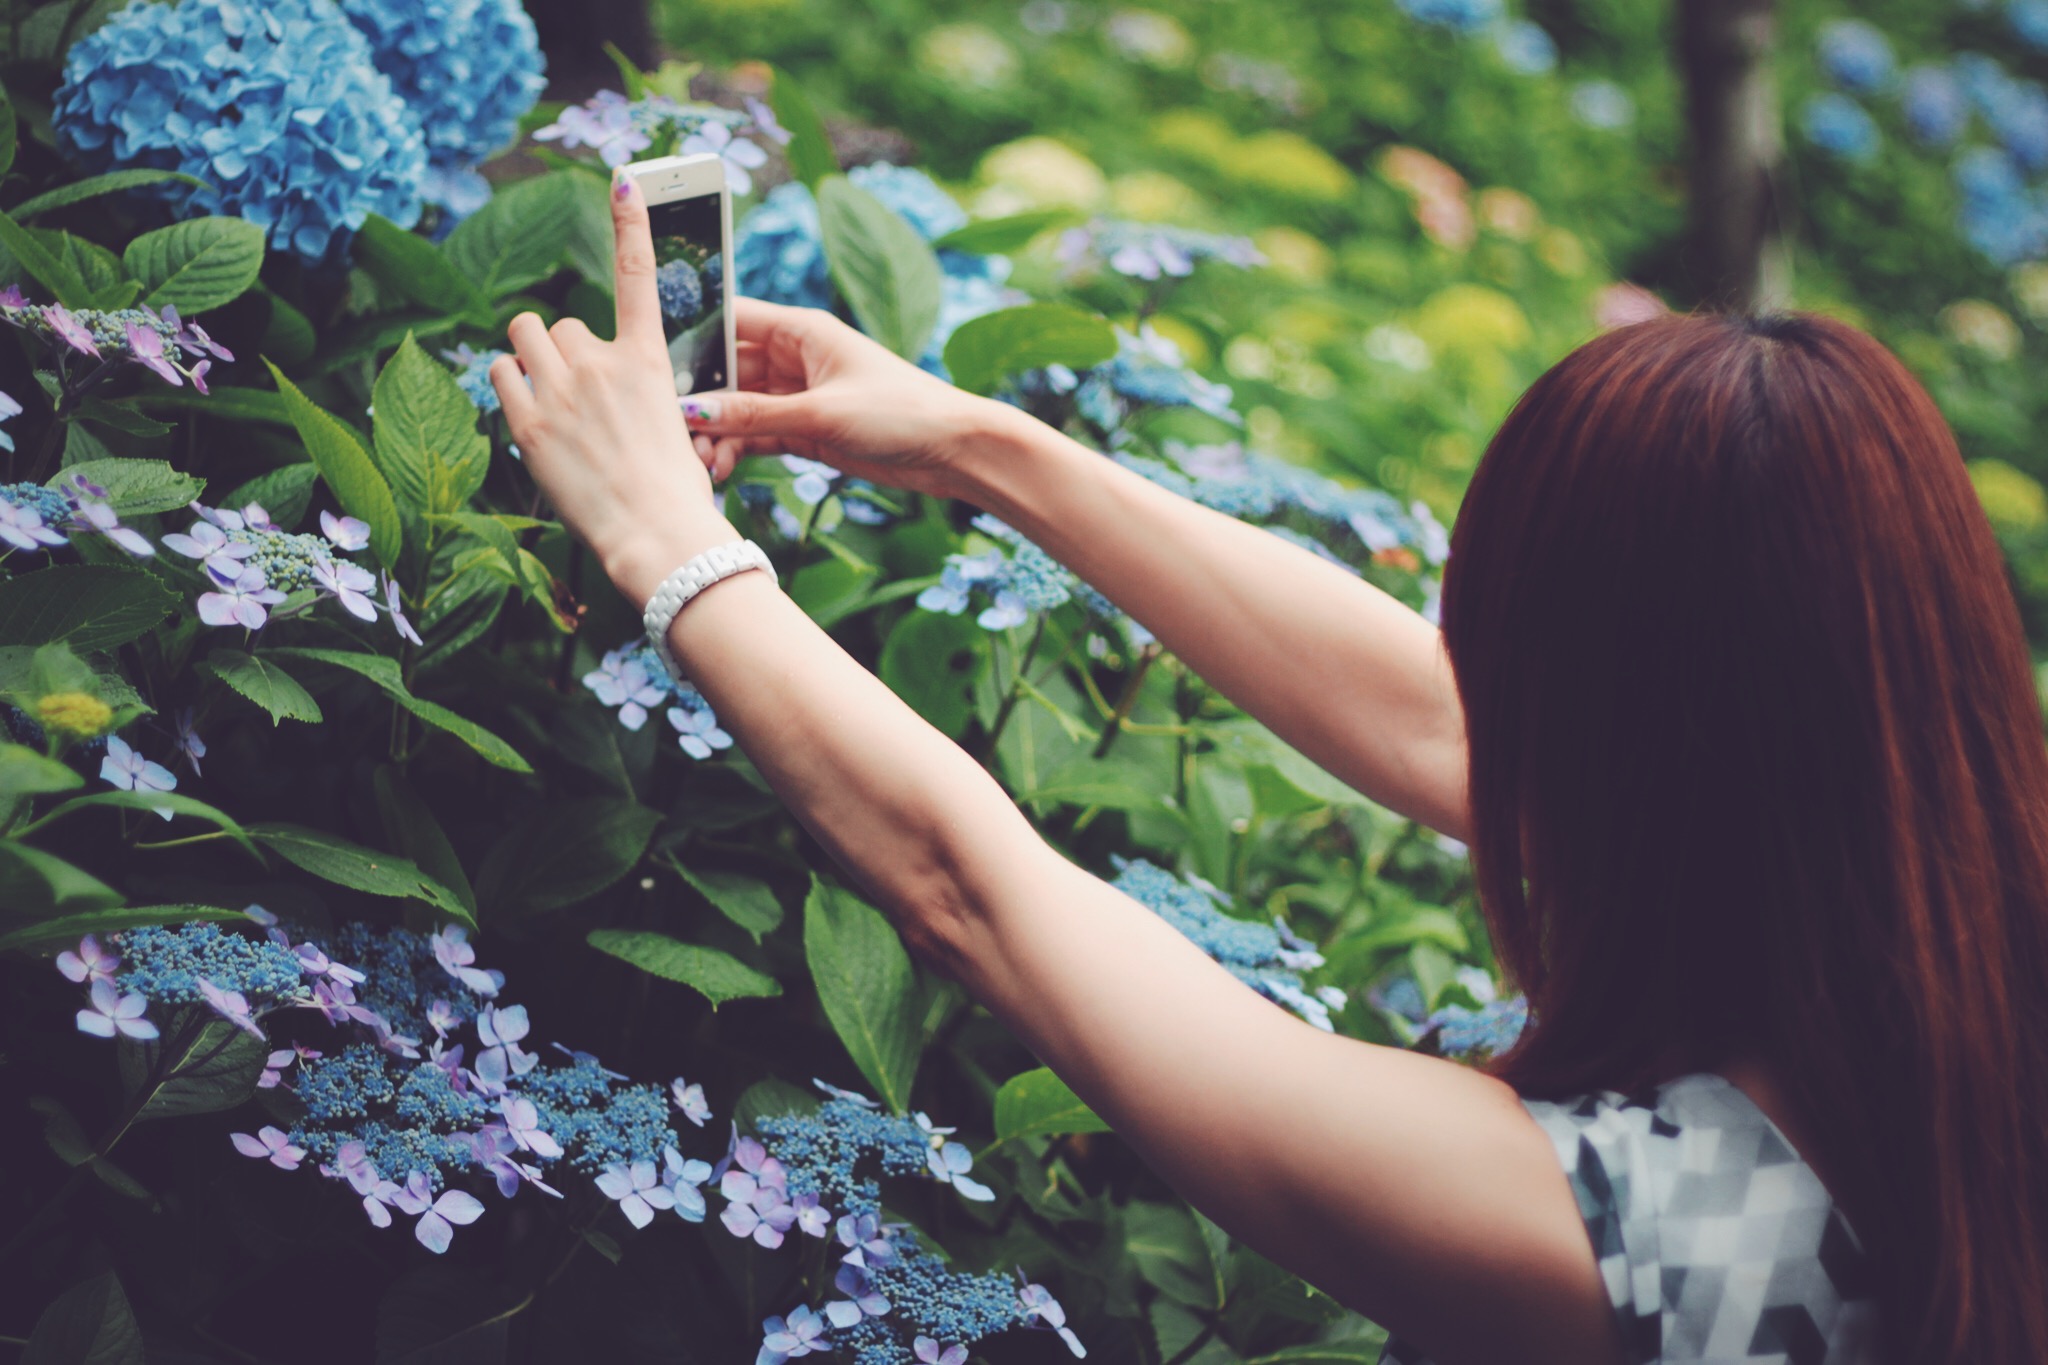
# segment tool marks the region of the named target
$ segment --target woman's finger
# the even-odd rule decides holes
[[[512,318],[507,327],[508,338],[525,372],[541,392],[561,389],[567,377],[567,365],[546,326],[535,312],[525,311]]]
[[[500,355],[488,366],[487,375],[499,397],[500,404],[515,438],[522,439],[534,415],[536,400],[517,359],[510,355]]]
[[[663,341],[662,319],[655,277],[655,258],[648,211],[642,190],[632,177],[615,173],[612,203],[615,232],[615,272],[618,337]]]

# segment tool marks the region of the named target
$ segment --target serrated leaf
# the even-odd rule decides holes
[[[239,695],[261,708],[270,715],[274,726],[286,718],[317,724],[323,719],[320,709],[310,694],[273,661],[243,651],[216,647],[199,666]]]
[[[718,950],[690,944],[653,931],[595,930],[586,935],[589,945],[656,976],[689,986],[707,999],[715,1011],[718,1006],[736,999],[777,997],[783,993],[780,983]]]
[[[816,186],[822,241],[831,277],[865,332],[902,357],[920,360],[940,312],[942,273],[932,249],[906,219],[842,175],[826,175]]]
[[[1142,1278],[1179,1303],[1207,1310],[1221,1309],[1226,1297],[1223,1268],[1194,1214],[1181,1205],[1134,1203],[1124,1209],[1125,1252]]]
[[[266,235],[264,228],[240,216],[217,216],[188,220],[143,234],[130,241],[122,256],[128,273],[145,287],[144,302],[158,310],[170,304],[187,316],[216,308],[234,300],[255,284],[264,258]]]
[[[112,649],[146,633],[179,606],[179,595],[145,570],[115,565],[67,564],[40,569],[0,582],[0,645],[38,645],[61,640],[80,652]]]
[[[1012,215],[970,222],[935,239],[932,244],[934,250],[952,250],[970,254],[1009,254],[1020,250],[1046,230],[1079,222],[1083,215],[1072,209],[1055,207],[1030,210]]]
[[[477,902],[466,872],[451,842],[428,804],[393,764],[380,764],[373,775],[373,786],[387,837],[408,855],[420,868],[456,894],[474,916]]]
[[[1116,332],[1105,318],[1062,304],[1038,303],[994,311],[965,321],[955,330],[944,348],[944,362],[956,385],[973,392],[988,394],[1007,376],[1057,363],[1078,370],[1107,361],[1117,353]]]
[[[375,896],[418,899],[474,928],[476,921],[459,897],[423,872],[409,859],[358,845],[318,829],[284,822],[271,822],[246,826],[249,835],[299,868],[325,880]]]
[[[173,511],[199,498],[204,489],[204,481],[176,469],[166,461],[119,458],[87,461],[67,467],[47,481],[47,486],[58,487],[78,475],[109,490],[107,500],[118,517],[125,517]],[[109,404],[99,406],[141,422],[150,421]]]
[[[375,380],[373,393],[375,457],[398,499],[419,513],[453,513],[465,507],[481,486],[488,469],[491,442],[477,429],[477,410],[445,365],[431,359],[409,333]]]
[[[122,404],[146,407],[163,407],[198,412],[225,420],[268,423],[286,426],[293,425],[292,409],[282,394],[250,388],[231,386],[214,386],[206,396],[186,389],[174,389],[154,384],[123,400]]]
[[[314,355],[318,340],[310,319],[290,301],[272,290],[260,289],[271,309],[259,345],[259,353],[288,368],[302,365]]]
[[[823,179],[838,172],[838,162],[823,125],[808,97],[787,71],[775,67],[770,92],[770,107],[777,121],[793,136],[783,150],[794,177],[815,191]]]
[[[421,720],[460,739],[491,764],[517,772],[532,772],[531,765],[502,738],[480,725],[439,704],[413,695],[404,683],[399,663],[387,656],[355,651],[293,646],[266,651],[271,659],[301,659],[346,669],[373,682],[402,707]]]
[[[435,244],[374,213],[369,215],[353,240],[352,249],[355,262],[385,287],[413,304],[439,312],[468,314],[480,324],[489,319],[489,303],[471,280]]]
[[[315,465],[345,511],[365,521],[371,528],[370,547],[380,563],[388,568],[396,563],[402,540],[401,520],[390,487],[352,429],[310,400],[273,364],[266,359],[280,394],[285,398],[292,421]]]
[[[525,915],[557,909],[582,901],[618,881],[637,865],[660,818],[659,813],[628,799],[600,797],[555,800],[514,824],[495,844],[479,869],[476,888],[477,902],[494,914]]]
[[[68,1289],[43,1311],[20,1356],[21,1365],[144,1365],[144,1345],[124,1291],[114,1273],[109,1272]]]
[[[211,1007],[187,1005],[156,1021],[161,1035],[154,1040],[117,1039],[117,1062],[130,1103],[141,1102],[135,1118],[139,1121],[222,1111],[243,1103],[253,1095],[269,1049],[266,1041],[213,1014]]]
[[[994,1122],[997,1138],[1004,1141],[1023,1136],[1054,1136],[1064,1134],[1109,1131],[1109,1126],[1048,1068],[1040,1068],[1013,1076],[1000,1087],[994,1099]]]
[[[15,928],[0,937],[0,949],[29,951],[74,947],[86,933],[105,934],[132,928],[203,921],[224,922],[246,922],[241,911],[190,904],[173,904],[111,908],[64,915]]]
[[[455,227],[444,246],[448,258],[487,300],[496,301],[547,278],[554,271],[569,245],[575,188],[566,172],[554,172],[510,184],[498,190],[490,201]]]
[[[51,211],[93,198],[151,184],[174,181],[202,188],[208,187],[208,181],[183,172],[155,169],[125,169],[85,178],[32,197],[15,206],[11,211],[18,220],[25,220],[37,214]]]
[[[730,872],[693,872],[671,856],[666,861],[682,880],[735,924],[750,933],[756,942],[781,924],[784,914],[782,906],[769,886],[757,878]]]
[[[825,1013],[858,1068],[892,1111],[903,1112],[907,1105],[922,1046],[914,969],[895,931],[883,914],[851,893],[814,877],[805,905],[804,950]]]

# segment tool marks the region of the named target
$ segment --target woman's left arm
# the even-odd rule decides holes
[[[889,913],[915,952],[961,982],[1191,1202],[1250,1245],[1431,1351],[1440,1362],[1618,1360],[1611,1314],[1573,1198],[1545,1137],[1505,1085],[1447,1062],[1322,1034],[1244,987],[1161,919],[1050,849],[990,775],[849,656],[761,572],[724,579],[688,604],[669,628],[669,647],[791,811]],[[523,313],[508,328],[519,361],[499,360],[491,374],[528,467],[628,600],[639,606],[672,567],[738,534],[718,512],[680,416],[663,344],[645,207],[634,192],[617,200],[619,337],[603,343],[572,319],[550,327]]]

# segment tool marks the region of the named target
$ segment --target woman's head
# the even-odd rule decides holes
[[[1948,429],[1926,393],[1879,343],[1839,322],[1799,316],[1670,318],[1609,332],[1566,358],[1525,394],[1481,461],[1456,524],[1441,606],[1444,635],[1467,719],[1477,878],[1504,965],[1528,990],[1537,1024],[1498,1070],[1528,1094],[1636,1087],[1748,1054],[1767,1058],[1791,1085],[1841,1201],[1879,1266],[1880,1291],[1922,1359],[2048,1359],[2048,781],[2048,755],[2028,652],[1998,550]]]

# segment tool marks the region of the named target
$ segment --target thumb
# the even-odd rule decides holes
[[[746,391],[717,391],[687,396],[681,405],[691,431],[715,437],[771,437],[781,439],[816,439],[820,433],[820,416],[813,394],[806,392],[778,395]]]

